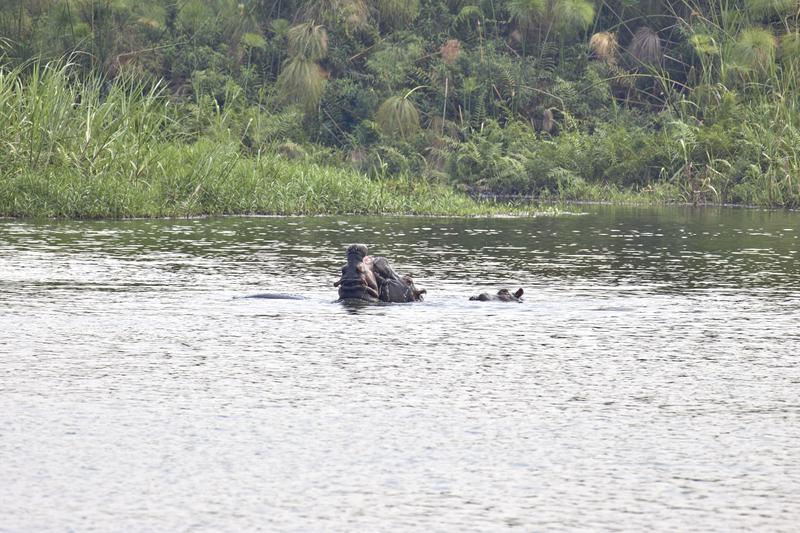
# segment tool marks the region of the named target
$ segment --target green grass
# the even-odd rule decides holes
[[[92,218],[169,217],[233,214],[319,215],[324,214],[404,214],[466,216],[542,213],[536,203],[522,196],[508,201],[476,200],[444,184],[417,177],[383,175],[371,178],[330,157],[324,165],[313,156],[281,154],[276,145],[245,146],[231,125],[229,111],[211,110],[207,129],[192,130],[186,109],[177,108],[162,85],[145,85],[123,78],[109,84],[98,78],[80,78],[70,63],[33,64],[0,73],[0,217]],[[706,126],[694,126],[676,117],[658,137],[645,129],[611,124],[592,135],[569,131],[546,142],[512,131],[501,146],[495,138],[459,145],[456,184],[489,186],[487,191],[533,193],[543,202],[593,201],[630,204],[723,203],[792,207],[800,204],[800,132],[796,108],[767,101],[718,116]]]
[[[26,75],[19,69],[0,73],[0,171],[0,216],[94,218],[195,216],[221,214],[380,214],[481,215],[530,211],[531,207],[475,201],[446,187],[417,180],[374,180],[345,167],[323,166],[307,160],[289,160],[268,150],[244,156],[238,141],[224,136],[194,140],[196,133],[183,131],[170,102],[160,86],[148,87],[123,80],[106,87],[101,79],[77,80],[69,63],[45,65],[35,64]]]
[[[226,214],[280,214],[284,215],[363,214],[489,215],[508,213],[525,214],[537,211],[533,205],[504,202],[479,202],[443,186],[402,180],[374,181],[352,170],[322,166],[304,161],[290,161],[271,154],[250,158],[240,157],[233,146],[220,146],[208,140],[202,140],[190,145],[174,144],[163,148],[152,170],[133,179],[121,172],[88,173],[68,167],[50,167],[45,172],[24,169],[0,179],[0,215],[18,217],[97,218],[148,217],[173,217]]]

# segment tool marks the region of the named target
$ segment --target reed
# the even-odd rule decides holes
[[[399,135],[405,139],[415,133],[419,130],[420,124],[419,114],[413,102],[406,95],[405,97],[397,96],[390,97],[381,104],[376,114],[376,121],[384,132],[389,135]]]
[[[205,139],[189,146],[175,145],[167,146],[159,163],[160,172],[138,181],[131,181],[112,174],[91,177],[71,169],[52,168],[45,172],[22,172],[0,181],[0,215],[17,217],[84,218],[163,217],[238,214],[315,215],[340,214],[417,214],[451,216],[506,214],[525,214],[539,211],[527,203],[512,204],[491,202],[479,202],[445,187],[398,179],[385,182],[375,182],[354,171],[286,160],[276,155],[263,155],[252,159],[235,156],[235,145],[221,148]]]
[[[380,17],[382,25],[393,28],[403,28],[407,26],[416,19],[420,12],[420,0],[377,0],[377,7]]]
[[[328,47],[328,36],[325,28],[312,22],[307,22],[292,27],[287,31],[288,48],[288,52],[291,57],[306,59],[310,61],[318,61],[322,59],[327,55]]]
[[[590,39],[589,46],[590,50],[600,59],[607,62],[615,62],[618,54],[619,47],[616,35],[612,32],[604,31],[593,34]]]
[[[160,85],[146,86],[123,80],[108,84],[102,78],[76,79],[70,62],[62,62],[0,71],[0,161],[0,216],[95,218],[189,216],[223,214],[332,214],[336,213],[470,215],[508,212],[509,206],[477,202],[442,185],[433,185],[420,180],[399,179],[377,182],[349,168],[322,166],[306,160],[293,161],[269,150],[245,157],[236,138],[196,138],[196,132],[185,132],[174,108]],[[518,214],[531,207],[527,206],[512,209]]]

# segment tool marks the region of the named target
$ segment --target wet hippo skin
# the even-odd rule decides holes
[[[521,302],[524,291],[521,287],[514,293],[510,293],[509,289],[501,289],[495,294],[482,293],[476,296],[469,297],[471,301],[492,301],[515,302]]]
[[[410,302],[422,300],[422,296],[427,291],[418,289],[410,276],[400,276],[392,268],[386,258],[369,256],[367,246],[362,244],[353,244],[347,247],[347,263],[342,269],[342,277],[333,285],[338,287],[339,299],[344,300],[356,299],[371,302]]]

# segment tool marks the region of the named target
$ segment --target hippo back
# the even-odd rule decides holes
[[[471,301],[492,301],[515,302],[521,302],[524,291],[521,287],[515,293],[511,293],[508,289],[501,289],[495,294],[482,293],[476,296],[469,297]]]

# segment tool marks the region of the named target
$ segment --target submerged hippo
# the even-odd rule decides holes
[[[521,298],[524,292],[522,288],[520,288],[514,293],[510,293],[509,289],[501,289],[495,294],[491,295],[487,293],[482,293],[477,296],[470,297],[470,301],[492,301],[515,302],[522,302]]]
[[[338,290],[340,300],[356,299],[371,302],[410,302],[422,300],[422,296],[427,291],[417,289],[411,277],[398,275],[391,267],[386,258],[369,256],[367,246],[362,244],[352,244],[347,249],[347,263],[342,269],[342,276],[334,285]]]

